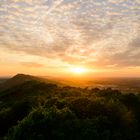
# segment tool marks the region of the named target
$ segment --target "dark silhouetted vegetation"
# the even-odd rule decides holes
[[[46,84],[38,81],[32,80],[33,81],[28,81],[17,86],[15,86],[0,93],[0,133],[1,139],[8,140],[74,140],[140,140],[140,94],[130,93],[124,94],[117,90],[112,90],[111,88],[103,89],[102,90],[97,88],[91,89],[86,88],[66,87],[57,86],[56,84]]]

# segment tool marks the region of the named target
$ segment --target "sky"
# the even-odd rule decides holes
[[[46,76],[64,76],[70,75],[69,68],[80,67],[85,67],[88,71],[88,75],[92,77],[96,76],[121,77],[140,77],[140,0],[0,0],[0,76],[9,76],[18,73],[23,73]]]

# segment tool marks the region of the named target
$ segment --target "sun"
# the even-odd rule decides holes
[[[86,72],[86,69],[81,67],[75,67],[70,69],[72,73],[78,74],[82,74]]]

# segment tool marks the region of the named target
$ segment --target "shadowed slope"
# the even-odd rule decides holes
[[[43,82],[48,84],[49,83],[57,84],[58,85],[62,85],[62,84],[56,81],[51,80],[44,78],[37,77],[29,75],[22,74],[18,74],[16,75],[10,79],[9,79],[3,83],[1,84],[0,85],[0,92],[14,87],[25,83],[29,81],[34,81]]]

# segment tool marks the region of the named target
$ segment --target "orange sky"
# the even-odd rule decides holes
[[[47,0],[8,0],[0,2],[0,76],[11,76],[18,73],[22,73],[45,76],[51,76],[60,77],[67,76],[96,77],[140,77],[140,4],[140,0],[135,0],[131,1],[127,0],[99,0],[101,1],[93,0],[94,1],[88,0]],[[86,69],[86,72],[79,74],[74,73],[69,69],[80,67]]]

